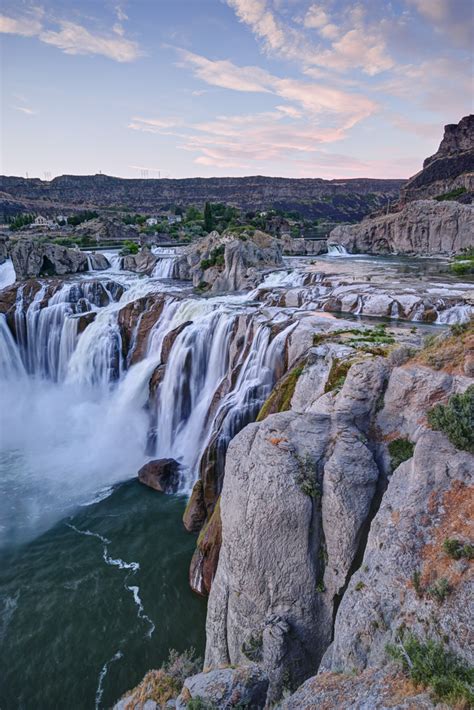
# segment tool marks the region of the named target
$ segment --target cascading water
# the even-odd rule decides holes
[[[0,265],[0,290],[6,288],[14,283],[16,277],[14,268],[11,259],[7,259],[2,263]]]
[[[164,256],[159,258],[156,264],[152,273],[152,277],[156,278],[165,279],[170,279],[174,277],[175,266],[177,262],[177,256]]]
[[[348,256],[349,254],[346,249],[343,245],[335,244],[337,245],[328,245],[328,255],[333,256]]]

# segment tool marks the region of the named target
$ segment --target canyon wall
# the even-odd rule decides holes
[[[273,208],[298,211],[303,216],[311,218],[324,218],[337,221],[357,221],[367,214],[386,205],[388,201],[397,199],[403,180],[364,179],[360,178],[343,180],[303,179],[278,178],[259,176],[226,178],[152,179],[123,179],[105,175],[83,176],[64,175],[47,182],[37,179],[4,176],[0,177],[0,218],[4,219],[20,212],[38,212],[42,214],[55,214],[94,208],[103,210],[118,208],[127,211],[150,213],[176,205],[186,206],[195,205],[202,207],[206,201],[225,203],[243,209],[256,211]]]

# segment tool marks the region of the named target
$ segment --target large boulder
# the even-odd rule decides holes
[[[106,270],[110,268],[110,264],[108,260],[105,255],[99,252],[92,252],[88,255],[89,259],[90,267],[93,270]]]
[[[151,274],[159,258],[153,254],[148,247],[144,246],[140,250],[135,256],[131,254],[124,256],[122,268],[127,271],[131,271],[140,274],[152,275]]]
[[[51,243],[46,243],[35,240],[22,238],[13,243],[10,252],[17,279],[22,280],[33,277],[63,275],[87,271],[89,267],[87,255],[76,248],[69,248]]]
[[[167,493],[175,493],[179,485],[179,473],[180,467],[178,462],[173,459],[167,458],[148,461],[138,472],[138,478],[140,482],[160,492]]]
[[[190,701],[194,700],[196,704],[200,701],[199,707],[206,708],[218,708],[222,710],[228,710],[242,708],[250,708],[254,710],[263,710],[266,703],[268,684],[268,679],[260,667],[256,665],[249,665],[239,668],[224,668],[198,674],[186,679],[184,686],[176,702],[176,710],[186,710]]]

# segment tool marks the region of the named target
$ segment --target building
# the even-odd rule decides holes
[[[150,218],[146,219],[146,225],[151,227],[152,226],[156,226],[158,223],[158,219],[155,217],[148,217]]]
[[[29,226],[32,228],[48,228],[48,229],[57,227],[57,223],[54,221],[46,218],[39,214],[35,219]]]
[[[62,215],[58,215],[56,218],[56,222],[59,224],[66,224],[68,223],[68,219],[67,216]]]
[[[178,214],[171,214],[173,215],[168,215],[167,219],[169,224],[179,223],[182,222],[182,216]]]

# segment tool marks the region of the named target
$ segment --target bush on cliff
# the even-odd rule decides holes
[[[401,663],[404,669],[414,682],[428,688],[432,689],[437,700],[444,701],[458,708],[468,708],[473,707],[474,699],[474,669],[466,665],[457,657],[445,649],[442,645],[431,640],[423,641],[410,634],[407,638],[403,638],[396,646],[391,645],[387,647],[387,651],[392,658]]]
[[[147,700],[152,700],[160,707],[165,707],[169,701],[176,698],[180,693],[186,678],[200,672],[202,667],[202,660],[195,658],[195,652],[193,648],[181,654],[174,650],[170,651],[168,661],[164,663],[159,670],[151,670],[144,677],[140,684],[131,691],[127,692],[124,697],[128,700],[127,707],[141,707]]]
[[[407,439],[400,438],[392,441],[388,444],[388,448],[391,459],[392,472],[400,465],[400,464],[413,456],[414,444]]]
[[[453,445],[460,449],[474,453],[474,385],[472,385],[462,394],[455,394],[451,396],[447,405],[443,405],[439,404],[429,411],[427,416],[429,425],[434,429],[445,433]]]

